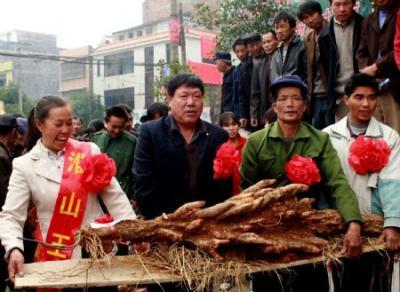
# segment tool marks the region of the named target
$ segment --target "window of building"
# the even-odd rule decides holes
[[[7,85],[6,82],[7,84],[6,75],[2,73],[0,75],[0,87],[5,87]]]
[[[133,38],[134,36],[133,32],[129,32],[128,37],[129,38]]]
[[[152,26],[149,26],[145,28],[146,35],[152,34],[153,31]]]
[[[130,88],[117,89],[113,90],[108,90],[104,91],[104,103],[106,108],[112,107],[113,106],[117,104],[125,104],[129,106],[129,107],[133,109],[134,107],[134,96],[135,92],[134,87],[130,87]]]
[[[131,51],[126,51],[121,53],[110,55],[104,57],[104,75],[105,77],[126,74],[135,72],[134,71],[134,59],[133,50],[129,50]]]
[[[143,34],[142,30],[138,30],[137,32],[136,30],[136,36],[139,37],[143,35]]]
[[[125,39],[124,35],[122,34],[120,35],[119,36],[119,40],[121,40],[121,41]]]

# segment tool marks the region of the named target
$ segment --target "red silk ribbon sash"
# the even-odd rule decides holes
[[[56,246],[71,246],[75,244],[74,232],[80,229],[83,219],[89,191],[81,187],[80,178],[84,171],[80,164],[80,161],[91,154],[91,147],[90,143],[76,141],[70,138],[66,144],[64,158],[64,165],[61,183],[59,192],[46,238],[46,243]],[[51,247],[46,247],[39,245],[36,252],[35,261],[44,261],[63,260],[70,259],[73,252],[73,248],[64,250]],[[43,241],[42,233],[39,228],[36,233],[39,241]]]

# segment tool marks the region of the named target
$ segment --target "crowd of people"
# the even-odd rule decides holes
[[[223,73],[222,98],[222,111],[232,111],[239,117],[242,126],[251,131],[260,129],[264,125],[263,113],[271,107],[272,99],[268,89],[276,78],[285,75],[297,75],[307,84],[309,106],[305,120],[318,129],[322,129],[336,122],[345,116],[348,112],[343,100],[345,84],[353,74],[359,72],[367,74],[379,80],[380,92],[376,114],[377,119],[398,131],[400,130],[398,97],[400,92],[398,79],[400,75],[395,62],[395,53],[400,60],[400,52],[394,50],[398,1],[392,0],[375,0],[376,11],[364,18],[354,10],[356,0],[330,1],[333,18],[325,19],[322,14],[322,7],[318,1],[304,1],[298,6],[297,18],[286,11],[278,13],[273,20],[273,30],[265,32],[247,34],[234,41],[232,49],[240,64],[232,66],[232,58],[229,52],[220,52],[216,54],[217,69]],[[303,38],[296,33],[296,21],[303,22],[309,31]],[[399,43],[400,34],[396,38]]]
[[[139,129],[133,127],[132,109],[122,103],[105,110],[104,120],[92,120],[84,131],[82,118],[73,115],[73,110],[66,99],[53,96],[42,97],[26,119],[13,113],[0,116],[0,250],[0,291],[4,291],[6,280],[11,286],[17,275],[23,276],[23,262],[61,260],[85,256],[85,251],[74,245],[74,232],[84,225],[107,220],[133,219],[140,215],[148,220],[173,211],[186,202],[204,200],[208,206],[221,202],[262,179],[273,178],[281,186],[294,181],[287,169],[287,164],[298,158],[310,168],[318,169],[318,179],[300,181],[311,186],[307,195],[315,198],[317,209],[336,208],[342,216],[347,230],[343,240],[343,253],[352,260],[344,262],[344,269],[330,269],[328,273],[321,267],[303,267],[298,269],[296,277],[288,281],[264,275],[254,276],[255,291],[382,291],[400,291],[399,274],[390,272],[397,262],[386,265],[383,258],[374,256],[361,256],[361,233],[364,214],[378,214],[384,217],[384,228],[380,239],[390,251],[400,249],[400,198],[396,192],[400,187],[400,140],[398,132],[400,128],[400,14],[398,0],[374,0],[377,10],[365,18],[354,12],[354,0],[330,0],[333,17],[325,20],[318,1],[308,0],[298,6],[297,16],[311,31],[303,38],[296,33],[296,18],[287,12],[279,12],[272,22],[275,29],[262,34],[252,33],[236,39],[231,47],[241,64],[233,67],[230,52],[217,52],[215,59],[217,69],[223,72],[221,112],[219,126],[201,120],[205,89],[202,80],[192,74],[181,74],[172,78],[166,86],[168,104],[154,103],[148,109]],[[128,253],[122,246],[113,248],[113,252]],[[167,291],[177,291],[175,286],[164,286]],[[70,249],[57,249],[57,246],[75,246]],[[35,245],[25,239],[34,239]]]

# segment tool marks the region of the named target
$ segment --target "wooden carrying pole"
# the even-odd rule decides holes
[[[24,265],[24,276],[16,278],[15,289],[42,288],[67,288],[90,287],[100,287],[122,285],[135,285],[158,284],[170,282],[183,282],[184,275],[175,275],[168,271],[154,266],[146,266],[141,260],[139,256],[133,255],[129,256],[121,256],[98,260],[86,259],[74,259],[62,261],[56,261],[27,264]],[[287,263],[269,263],[263,262],[255,265],[249,270],[243,271],[243,273],[275,270],[291,268],[302,265],[319,263],[330,260],[324,256],[319,256],[311,259],[300,260]],[[379,246],[373,246],[365,245],[362,253],[366,253],[385,249],[383,245]],[[340,252],[333,255],[338,258],[344,257]]]

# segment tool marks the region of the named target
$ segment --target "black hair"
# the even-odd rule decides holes
[[[233,42],[232,46],[232,50],[235,51],[236,46],[242,45],[245,46],[245,43],[242,38],[238,38]]]
[[[266,32],[263,34],[263,35],[271,33],[274,37],[275,38],[277,38],[275,30],[270,30]]]
[[[352,3],[355,4],[356,2],[356,0],[352,0]],[[329,0],[329,3],[332,4],[332,1],[334,0]]]
[[[277,13],[274,18],[273,23],[274,26],[278,24],[278,23],[282,21],[287,22],[288,22],[289,26],[292,28],[296,27],[296,21],[295,17],[288,13],[284,11],[280,11],[282,12]]]
[[[302,3],[298,6],[297,15],[298,19],[303,22],[303,18],[305,14],[312,14],[316,12],[320,14],[322,14],[322,8],[320,3],[316,1],[312,0],[306,0],[306,1]]]
[[[357,87],[369,87],[373,89],[378,95],[379,89],[379,85],[375,78],[369,75],[360,73],[357,73],[352,76],[346,84],[344,90],[346,95],[349,96],[352,94]]]
[[[105,129],[104,122],[102,120],[98,119],[94,119],[90,121],[88,125],[88,129],[93,130],[91,131],[95,132]]]
[[[63,107],[69,104],[68,102],[62,98],[57,96],[47,96],[40,98],[36,105],[31,111],[28,118],[28,127],[27,132],[24,143],[27,151],[31,150],[36,143],[38,139],[42,136],[39,130],[36,126],[36,121],[44,122],[48,116],[50,110],[54,108]]]
[[[83,122],[82,118],[81,118],[77,116],[73,116],[72,119],[73,120],[79,120],[83,126]]]
[[[126,110],[128,114],[132,114],[132,110],[128,105],[124,104],[118,104],[114,106],[117,106],[122,107]]]
[[[91,142],[94,134],[95,133],[104,129],[105,129],[104,122],[100,119],[94,119],[89,122],[88,127],[78,138],[80,141]]]
[[[161,117],[169,115],[168,114],[169,108],[167,104],[160,102],[154,102],[148,107],[147,112],[147,120],[150,121],[155,119],[156,114],[159,114]]]
[[[128,115],[128,121],[132,121],[133,119],[132,112],[133,112],[131,108],[128,105],[124,104],[118,104],[115,106],[119,106],[125,109]]]
[[[238,117],[232,112],[228,112],[230,111],[226,112],[225,112],[220,115],[219,123],[221,127],[227,126],[231,123],[233,122],[234,123],[240,125],[240,122]]]
[[[277,120],[277,115],[273,108],[270,108],[264,112],[263,116],[263,120],[264,124],[268,122],[269,125]]]
[[[203,81],[198,77],[192,74],[179,74],[172,78],[168,83],[167,88],[168,94],[171,98],[173,96],[175,92],[180,86],[184,85],[188,87],[197,88],[201,91],[202,95],[204,95],[204,90],[205,92]]]
[[[113,116],[124,119],[125,121],[125,122],[129,120],[129,115],[124,106],[120,105],[115,105],[110,108],[109,107],[106,111],[105,121],[108,122],[111,116]]]
[[[8,125],[0,125],[0,135],[2,136],[7,135],[13,131],[15,128],[16,130],[18,126],[16,118],[16,115],[11,114],[7,114],[9,117],[9,121]]]

